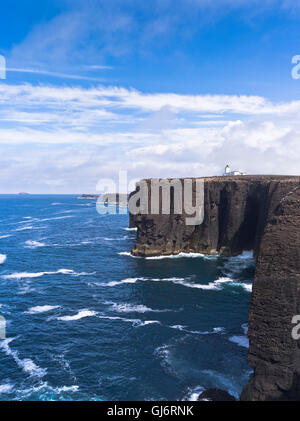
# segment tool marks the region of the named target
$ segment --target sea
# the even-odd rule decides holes
[[[133,400],[190,401],[198,399],[200,393],[208,388],[222,388],[238,398],[251,373],[247,360],[248,349],[247,322],[254,270],[253,256],[249,251],[233,258],[195,254],[181,254],[177,256],[149,258],[134,258],[129,254],[135,243],[136,231],[128,229],[127,208],[117,209],[119,213],[113,215],[110,207],[98,214],[95,200],[83,200],[73,195],[0,195],[0,401],[47,401],[122,401]]]

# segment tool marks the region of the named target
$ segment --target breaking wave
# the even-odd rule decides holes
[[[8,256],[4,254],[0,254],[0,264],[2,264],[6,261],[7,257]]]
[[[21,273],[16,273],[9,275],[5,275],[1,277],[4,279],[16,279],[33,278],[37,278],[41,277],[45,275],[54,275],[58,274],[76,276],[76,277],[81,276],[88,276],[96,274],[94,273],[96,272],[90,273],[82,272],[78,273],[72,270],[68,269],[60,269],[60,270],[53,272],[48,272],[28,273],[27,272]]]
[[[5,385],[0,385],[0,394],[8,394],[12,392],[13,390],[13,386],[9,384],[3,384]]]
[[[241,326],[241,327],[244,333],[244,335],[243,336],[235,335],[229,338],[229,342],[230,341],[237,344],[238,346],[242,347],[249,348],[249,340],[247,335],[248,333],[248,324],[246,323]]]
[[[15,362],[24,372],[32,377],[36,377],[40,378],[45,376],[47,374],[47,370],[39,367],[30,359],[26,358],[25,359],[21,359],[17,351],[11,349],[9,345],[15,338],[11,338],[0,341],[0,348],[4,351],[7,356],[11,356],[14,360]]]
[[[27,247],[28,248],[32,248],[32,249],[40,247],[45,247],[46,245],[46,244],[41,242],[28,240],[28,241],[25,242],[25,243]]]
[[[238,346],[242,347],[249,348],[249,339],[245,336],[233,336],[229,338],[230,341],[237,344]]]
[[[113,238],[109,237],[104,237],[103,239],[106,241],[123,241],[128,239],[128,237],[126,236],[122,236],[124,237],[117,237]]]
[[[95,316],[97,315],[97,312],[88,310],[82,310],[78,312],[78,314],[71,316],[66,316],[58,317],[57,320],[66,321],[74,321],[79,320],[83,318]]]
[[[38,400],[62,400],[63,398],[62,393],[74,393],[79,392],[80,387],[76,385],[66,386],[60,386],[54,387],[49,385],[48,382],[41,382],[34,386],[24,389],[16,390],[18,398],[18,400],[22,400],[22,401],[27,399],[32,400],[30,397],[38,395]],[[35,396],[33,400],[37,400]],[[55,398],[53,394],[57,396]]]
[[[160,310],[150,308],[144,305],[134,305],[126,303],[120,304],[119,304],[112,302],[105,302],[105,304],[110,305],[110,310],[113,311],[120,313],[133,313],[131,312],[141,313],[152,312],[157,313],[172,312],[173,310],[166,309]]]
[[[146,260],[159,260],[168,259],[189,258],[199,258],[213,260],[218,258],[219,257],[217,254],[213,255],[207,255],[199,253],[182,253],[184,252],[174,255],[162,255],[150,257],[146,257],[136,256],[133,255],[129,252],[119,252],[118,254],[122,256],[125,256],[135,258],[142,258]]]
[[[24,226],[26,227],[19,228],[14,231],[20,231],[31,230],[34,228],[31,226]]]
[[[95,273],[85,273],[87,272],[78,273],[72,270],[68,269],[60,269],[60,270],[52,272],[43,272],[29,273],[25,272],[15,273],[8,275],[3,275],[2,278],[7,280],[12,279],[20,280],[21,279],[33,278],[37,278],[41,277],[45,275],[54,275],[59,274],[77,276],[86,276],[94,274]]]
[[[129,319],[121,317],[116,316],[112,316],[98,315],[97,317],[101,319],[114,320],[130,323],[134,326],[132,327],[140,327],[149,325],[154,324],[161,324],[161,322],[157,320],[149,320],[143,321],[139,319]]]
[[[220,334],[224,334],[225,332],[225,328],[221,327],[213,328],[213,330],[211,331],[205,331],[189,330],[186,326],[178,325],[173,325],[168,327],[179,330],[180,331],[190,334],[203,335]]]
[[[187,388],[187,390],[183,398],[182,397],[182,401],[198,401],[199,397],[201,394],[205,389],[201,386],[197,385],[197,386]]]
[[[188,281],[192,278],[178,278],[174,277],[168,278],[145,278],[141,277],[139,278],[130,278],[119,281],[111,281],[107,283],[99,283],[96,285],[111,287],[113,287],[124,284],[134,284],[139,281],[142,282],[170,282],[174,284],[181,285],[185,287],[198,289],[205,290],[221,290],[223,284],[227,283],[233,286],[243,287],[247,291],[251,291],[251,285],[249,284],[240,283],[235,281],[230,278],[220,278],[213,282],[206,284],[199,284]]]
[[[37,314],[52,311],[52,310],[60,308],[60,306],[56,306],[44,305],[46,306],[41,306],[31,307],[28,311],[27,313],[30,314]]]

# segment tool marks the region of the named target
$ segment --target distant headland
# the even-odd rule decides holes
[[[127,206],[128,204],[128,195],[126,194],[115,193],[117,194],[110,193],[106,193],[108,194],[82,194],[78,199],[96,200],[100,202],[100,203],[114,205],[123,206]]]

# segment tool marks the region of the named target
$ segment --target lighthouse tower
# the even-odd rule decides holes
[[[229,175],[231,173],[231,169],[229,165],[226,165],[224,175]]]

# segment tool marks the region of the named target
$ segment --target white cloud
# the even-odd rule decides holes
[[[41,69],[19,68],[6,68],[6,72],[32,74],[48,76],[56,78],[79,80],[85,80],[90,81],[103,82],[104,80],[100,78],[90,77],[91,76],[78,75],[62,73],[57,72],[53,72]],[[95,67],[98,69],[103,69],[108,67],[100,66]]]
[[[23,41],[13,47],[8,61],[15,67],[20,68],[37,65],[46,65],[47,70],[52,64],[52,71],[62,67],[87,66],[92,70],[100,70],[107,69],[106,60],[112,57],[119,57],[133,53],[141,55],[152,53],[153,49],[158,51],[172,41],[172,37],[175,33],[181,41],[188,39],[203,26],[214,24],[231,13],[238,11],[238,16],[241,21],[255,25],[258,16],[269,11],[283,10],[287,13],[295,14],[299,12],[299,6],[295,0],[152,0],[151,3],[137,0],[114,0],[113,5],[110,0],[73,1],[64,1],[64,11],[47,22],[35,25]],[[99,58],[99,63],[95,64],[95,57]]]
[[[300,142],[299,101],[275,103],[259,96],[209,95],[149,94],[130,89],[100,86],[91,88],[23,85],[9,85],[2,83],[0,87],[0,191],[32,191],[67,192],[94,191],[99,177],[117,177],[119,169],[129,169],[129,176],[134,178],[151,177],[199,176],[220,174],[224,165],[229,162],[233,167],[252,173],[299,173]]]

